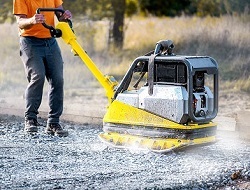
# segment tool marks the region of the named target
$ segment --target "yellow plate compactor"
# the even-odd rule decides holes
[[[112,76],[103,75],[83,49],[79,44],[73,31],[71,22],[68,23],[64,22],[59,22],[55,28],[44,23],[44,26],[50,30],[53,37],[61,37],[67,44],[71,45],[73,52],[80,57],[85,64],[106,91],[106,95],[109,101],[107,111],[103,119],[103,133],[99,134],[100,139],[104,142],[115,147],[144,149],[156,152],[167,152],[171,150],[192,145],[197,145],[211,143],[216,141],[216,131],[217,125],[211,120],[216,117],[218,110],[218,66],[216,61],[212,58],[208,56],[194,56],[174,55],[173,50],[174,46],[171,40],[164,40],[157,42],[154,50],[143,56],[136,58],[119,84]],[[56,11],[63,12],[63,10],[57,9],[40,8],[36,12],[45,11]]]

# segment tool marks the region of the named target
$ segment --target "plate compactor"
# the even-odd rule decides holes
[[[216,61],[212,58],[208,56],[194,56],[176,55],[173,53],[174,45],[171,40],[164,40],[157,42],[154,50],[146,54],[135,59],[119,84],[112,76],[103,75],[91,59],[79,44],[73,31],[71,22],[59,22],[54,28],[43,23],[45,27],[49,29],[53,37],[61,37],[66,43],[70,45],[74,53],[79,56],[94,76],[104,88],[109,102],[106,113],[103,119],[103,133],[98,135],[101,140],[109,145],[122,148],[133,148],[144,149],[156,152],[167,152],[171,150],[193,145],[197,145],[211,143],[216,141],[216,133],[217,125],[212,120],[216,117],[218,110],[218,66]],[[57,9],[46,9],[41,8],[36,12],[45,11],[59,11],[63,13],[63,10]]]

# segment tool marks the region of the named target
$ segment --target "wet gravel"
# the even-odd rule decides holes
[[[240,140],[235,133],[226,133],[222,131],[218,131],[219,142],[206,146],[202,146],[184,149],[176,152],[171,152],[167,154],[159,154],[145,151],[116,149],[108,147],[99,140],[97,136],[102,131],[101,126],[84,125],[64,122],[65,129],[69,130],[70,135],[65,138],[54,137],[43,134],[43,126],[37,135],[31,136],[24,133],[23,128],[24,124],[22,119],[13,116],[9,118],[5,116],[0,116],[0,189],[198,189],[241,189],[239,185],[244,182],[250,182],[250,143]]]

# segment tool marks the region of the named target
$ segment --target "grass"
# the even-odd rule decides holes
[[[239,17],[225,16],[220,18],[204,17],[206,18],[188,17],[187,16],[171,18],[165,17],[160,18],[152,17],[135,17],[126,20],[125,30],[124,49],[113,52],[108,51],[108,32],[109,22],[105,20],[95,22],[77,19],[74,20],[74,30],[80,43],[103,73],[114,75],[119,81],[127,70],[130,64],[135,58],[148,52],[153,49],[157,41],[164,39],[170,39],[174,41],[176,54],[197,55],[208,55],[216,59],[219,64],[220,76],[222,82],[221,88],[233,88],[250,92],[250,80],[249,76],[250,72],[250,24],[249,19]],[[3,23],[0,32],[1,37],[0,52],[1,59],[0,64],[0,86],[1,96],[6,96],[9,94],[22,94],[27,84],[22,63],[19,56],[19,40],[16,24]],[[58,39],[62,52],[65,63],[65,88],[66,92],[72,89],[82,88],[86,86],[100,86],[78,57],[73,56],[69,46],[63,43],[62,40]]]

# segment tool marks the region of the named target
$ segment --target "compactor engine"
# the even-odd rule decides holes
[[[135,107],[142,109],[159,116],[181,124],[186,124],[190,122],[199,123],[207,123],[214,119],[217,113],[218,107],[218,71],[216,61],[210,57],[204,56],[177,56],[172,53],[168,54],[156,52],[145,56],[139,57],[133,62],[129,70],[121,83],[118,87],[115,98],[117,100]],[[141,75],[145,75],[147,72],[147,78],[143,86],[138,89],[138,82],[133,90],[129,89],[127,84],[130,83],[132,78],[135,73],[139,73]],[[162,41],[157,43],[157,45],[161,45],[165,43],[173,43],[170,41]],[[205,85],[206,79],[213,89]],[[138,80],[142,80],[140,76]]]

